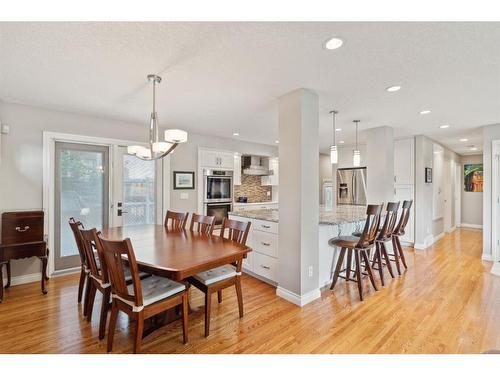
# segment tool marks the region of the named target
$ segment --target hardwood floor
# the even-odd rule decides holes
[[[156,331],[143,340],[142,353],[476,353],[500,347],[500,278],[489,274],[491,262],[481,262],[482,232],[462,229],[446,236],[427,251],[404,249],[409,268],[400,278],[386,280],[386,287],[374,292],[365,278],[366,298],[364,302],[359,301],[355,283],[339,282],[334,291],[324,290],[320,298],[302,309],[275,296],[275,288],[248,276],[243,277],[243,290],[246,316],[239,318],[235,290],[225,290],[222,304],[212,301],[212,319],[210,337],[204,338],[204,320],[202,308],[190,316],[189,343],[183,346],[181,326],[179,321]],[[48,284],[49,294],[42,296],[38,283],[17,286],[6,290],[4,303],[0,305],[0,353],[106,353],[105,341],[98,341],[99,308],[94,309],[93,322],[89,324],[83,319],[80,306],[76,302],[78,275],[72,275],[51,279]],[[133,332],[125,315],[120,315],[114,343],[114,353],[131,352]],[[192,287],[192,303],[195,307],[203,305],[203,295]]]

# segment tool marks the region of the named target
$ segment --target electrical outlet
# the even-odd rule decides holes
[[[313,276],[313,266],[309,266],[308,271],[308,276],[311,277]]]

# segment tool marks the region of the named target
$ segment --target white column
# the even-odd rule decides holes
[[[367,204],[378,204],[394,201],[395,197],[394,186],[394,143],[393,128],[385,126],[369,129],[366,132],[367,145],[365,158],[367,169]]]
[[[318,98],[317,94],[305,89],[297,89],[279,98],[279,137],[280,141],[279,150],[280,169],[279,178],[280,193],[279,222],[279,257],[277,281],[278,281],[277,295],[301,306],[320,296],[318,271],[319,199],[319,141]]]

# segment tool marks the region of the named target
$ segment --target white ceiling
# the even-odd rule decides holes
[[[352,119],[361,119],[360,130],[385,125],[395,128],[396,137],[423,133],[460,153],[466,153],[468,145],[482,146],[481,126],[500,122],[500,23],[183,23],[167,22],[163,23],[0,23],[0,100],[132,121],[147,126],[152,93],[145,78],[148,73],[158,73],[164,78],[158,93],[159,118],[163,126],[174,126],[198,133],[230,137],[237,131],[244,140],[273,144],[278,136],[276,97],[301,86],[316,91],[320,97],[321,148],[325,151],[331,139],[331,119],[327,113],[333,108],[339,111],[338,126],[344,130],[337,134],[348,143],[354,142]],[[322,49],[322,43],[331,36],[339,36],[345,41],[344,46],[334,51]],[[391,85],[402,85],[400,92],[388,93],[384,89]],[[418,113],[425,108],[433,112],[424,116]],[[446,130],[438,129],[445,122],[452,126]],[[469,138],[469,142],[458,142],[461,137]]]

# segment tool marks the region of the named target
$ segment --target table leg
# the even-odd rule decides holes
[[[47,265],[47,256],[43,256],[45,257],[40,257],[40,259],[42,262],[42,268],[41,285],[41,289],[43,294],[47,294],[47,290],[45,286],[46,277]]]
[[[49,280],[49,277],[47,273],[47,269],[44,274],[45,280]],[[49,249],[47,249],[47,253],[46,257],[48,261],[49,253]]]
[[[7,274],[7,284],[5,285],[5,289],[6,288],[10,287],[11,283],[11,267],[10,262],[9,260],[6,264]]]
[[[0,263],[0,303],[2,303],[3,299],[3,264],[5,263]]]

